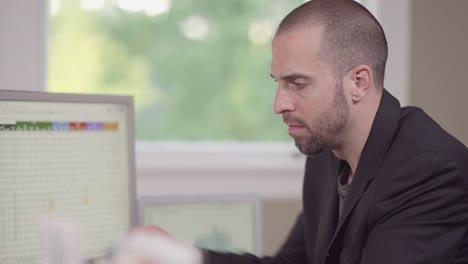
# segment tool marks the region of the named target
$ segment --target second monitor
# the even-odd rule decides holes
[[[138,224],[154,224],[169,232],[176,238],[204,248],[240,253],[248,252],[258,255],[262,255],[261,204],[260,196],[251,194],[231,194],[227,195],[199,195],[177,196],[143,197],[138,202]]]

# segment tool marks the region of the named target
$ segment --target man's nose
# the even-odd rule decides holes
[[[274,105],[274,112],[277,114],[282,114],[286,112],[289,112],[294,111],[294,104],[291,95],[286,91],[278,85],[278,87],[275,98]]]

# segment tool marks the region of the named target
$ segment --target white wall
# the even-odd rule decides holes
[[[48,21],[46,3],[47,0],[1,0],[0,7],[0,89],[17,90],[44,90],[46,86],[46,60],[46,44]]]
[[[383,86],[399,99],[401,106],[409,105],[410,75],[411,27],[411,0],[368,0],[373,2],[377,1],[378,5],[376,6],[378,19],[384,29],[387,39],[389,50],[389,54],[386,69],[385,84]]]

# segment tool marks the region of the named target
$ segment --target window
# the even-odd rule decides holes
[[[55,92],[76,92],[130,94],[134,95],[136,107],[136,134],[139,141],[287,141],[289,137],[280,117],[274,114],[272,106],[277,85],[270,79],[271,39],[277,25],[284,16],[304,1],[278,0],[230,0],[216,1],[200,0],[186,1],[162,0],[50,0],[49,69],[48,73],[49,89]]]

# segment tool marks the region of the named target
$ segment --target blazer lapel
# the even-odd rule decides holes
[[[384,90],[379,108],[376,114],[370,133],[363,150],[354,176],[351,184],[349,193],[347,197],[335,232],[332,240],[329,246],[329,251],[347,219],[350,215],[353,209],[378,170],[392,141],[394,133],[397,128],[400,114],[400,105],[397,99],[385,90]]]
[[[320,227],[317,231],[316,256],[317,260],[323,260],[326,256],[328,246],[332,240],[338,221],[338,195],[337,190],[338,186],[339,160],[330,151],[330,156],[329,163],[324,166],[328,171],[323,173],[327,175],[325,184],[321,187],[322,197],[319,222]],[[324,261],[316,261],[320,263]]]
[[[330,163],[325,166],[329,171],[324,174],[328,176],[324,185],[321,187],[323,195],[323,201],[321,202],[321,206],[319,222],[320,227],[317,232],[316,256],[317,260],[316,263],[322,263],[327,256],[327,248],[332,240],[337,226],[339,215],[338,211],[339,207],[337,188],[338,188],[338,177],[341,169],[344,165],[343,161],[338,160],[330,151]]]

